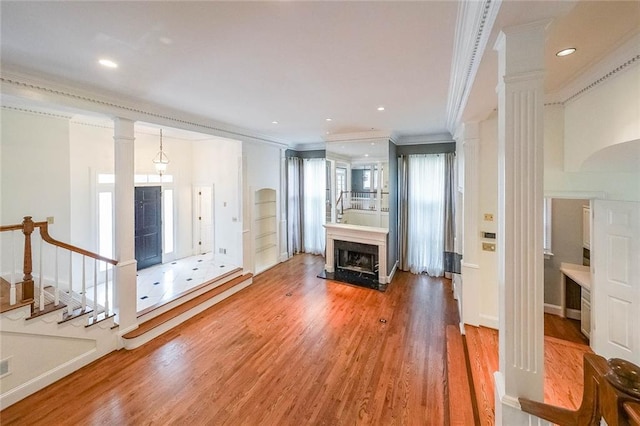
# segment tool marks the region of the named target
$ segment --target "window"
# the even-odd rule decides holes
[[[174,236],[173,197],[173,189],[165,189],[163,192],[163,223],[164,253],[172,253],[174,250]]]
[[[545,258],[550,258],[548,257],[553,256],[552,249],[552,198],[544,198],[543,205],[543,227],[544,231],[543,238],[543,244],[544,254]]]

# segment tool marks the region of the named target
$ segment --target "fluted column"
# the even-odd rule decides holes
[[[115,219],[114,223],[115,243],[115,256],[118,261],[115,271],[115,305],[118,316],[117,320],[122,334],[137,326],[137,286],[134,232],[135,223],[134,206],[134,122],[128,119],[116,118],[114,132],[115,156]]]
[[[513,425],[540,421],[520,411],[517,397],[523,397],[543,401],[544,358],[543,347],[543,211],[543,96],[545,28],[549,24],[545,21],[507,28],[499,34],[495,47],[499,57],[498,112],[498,226],[497,244],[500,318],[499,323],[499,371],[496,375],[496,424]]]

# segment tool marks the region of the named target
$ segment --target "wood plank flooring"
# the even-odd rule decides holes
[[[578,343],[549,336],[545,336],[545,361],[544,402],[554,405],[574,410],[578,408],[582,397],[583,381],[583,353],[592,351],[586,344]],[[465,328],[470,361],[481,426],[493,425],[495,420],[493,374],[498,368],[498,334],[497,330],[481,327],[467,326]],[[556,330],[553,334],[573,335],[570,325],[565,325],[565,331]],[[561,328],[560,323],[555,324]]]
[[[325,263],[320,256],[300,255],[254,278],[253,285],[136,350],[115,352],[101,359],[1,412],[1,424],[98,424],[121,425],[159,424],[256,425],[449,425],[446,368],[445,327],[459,321],[449,281],[399,272],[385,293],[316,278]]]

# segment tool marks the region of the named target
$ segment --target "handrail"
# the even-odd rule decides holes
[[[31,216],[25,216],[22,224],[4,226],[0,226],[0,232],[15,230],[21,230],[29,227],[29,225],[39,228],[42,239],[50,244],[75,252],[82,255],[114,265],[117,265],[118,261],[116,260],[105,257],[98,254],[57,240],[51,237],[48,231],[48,221],[37,222],[33,222]]]
[[[640,368],[626,361],[618,359],[612,359],[608,361],[599,355],[586,353],[584,357],[584,388],[582,401],[578,410],[574,411],[523,398],[518,398],[523,411],[561,426],[581,426],[585,425],[594,426],[600,425],[600,421],[602,417],[610,425],[640,425],[640,397],[638,393],[638,372]],[[637,382],[632,382],[634,377]]]

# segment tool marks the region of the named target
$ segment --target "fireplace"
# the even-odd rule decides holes
[[[369,287],[379,289],[378,275],[379,271],[378,252],[378,246],[348,241],[334,240],[334,278],[338,280]]]
[[[326,229],[326,249],[325,268],[318,276],[322,278],[333,279],[385,291],[395,272],[396,265],[395,261],[390,271],[387,270],[387,243],[388,229],[339,223],[328,223],[324,225]],[[345,254],[344,251],[357,253]]]

